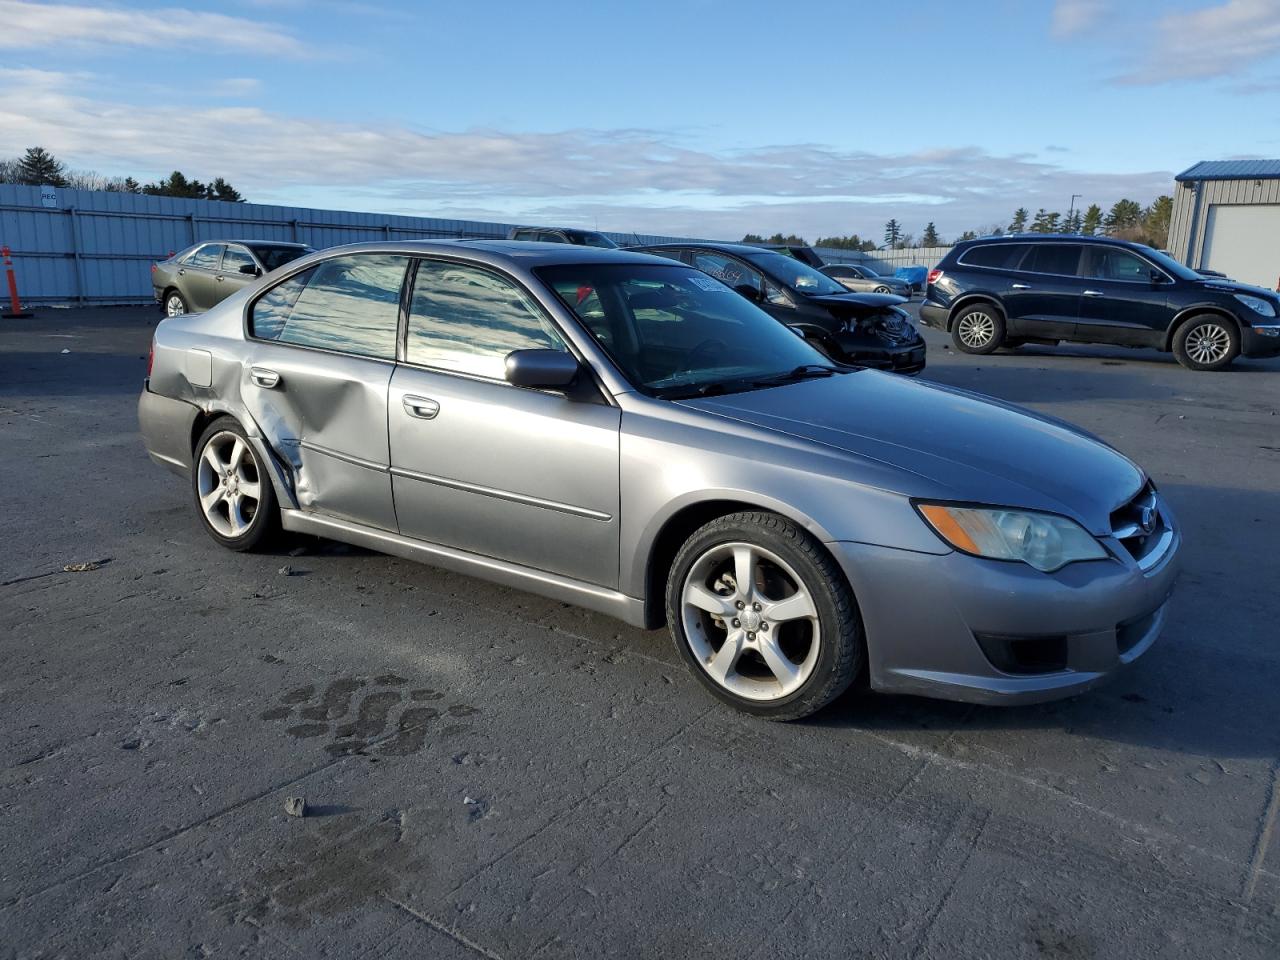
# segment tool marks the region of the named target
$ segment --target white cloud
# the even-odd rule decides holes
[[[1055,0],[1052,16],[1052,31],[1054,36],[1063,38],[1075,36],[1088,30],[1107,12],[1108,3],[1104,0]]]
[[[129,105],[85,96],[88,81],[47,71],[0,71],[0,143],[46,146],[74,167],[150,179],[177,168],[203,180],[222,175],[252,198],[266,202],[316,204],[462,218],[560,220],[642,232],[737,236],[745,232],[876,233],[885,219],[895,216],[913,229],[931,219],[951,235],[984,223],[1007,220],[1015,206],[1062,208],[1072,192],[1104,204],[1126,195],[1145,201],[1171,188],[1171,173],[1101,174],[1075,171],[1025,155],[999,156],[973,146],[896,154],[834,148],[816,143],[769,145],[730,151],[698,150],[663,132],[631,129],[511,133],[497,131],[425,132],[394,125],[344,124],[276,113],[254,106]]]
[[[259,21],[183,8],[139,9],[56,3],[37,3],[24,0],[0,0],[0,49],[40,49],[70,44],[184,49],[203,51],[210,49],[235,50],[279,56],[300,57],[308,52],[302,43],[279,26]]]
[[[258,78],[246,77],[225,78],[215,83],[212,91],[217,95],[232,97],[243,97],[257,92],[262,86]]]
[[[1229,0],[1201,9],[1167,14],[1157,23],[1154,40],[1142,65],[1135,70],[1118,78],[1119,82],[1131,85],[1148,85],[1180,80],[1204,79],[1242,75],[1255,64],[1280,55],[1280,0]]]

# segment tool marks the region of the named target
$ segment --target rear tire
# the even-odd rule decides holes
[[[889,288],[883,285],[880,285],[875,287],[873,292],[879,294],[888,294],[891,292]]]
[[[835,560],[811,535],[784,517],[766,512],[743,512],[715,519],[697,530],[680,549],[670,569],[666,589],[667,618],[674,643],[692,672],[715,697],[746,713],[772,720],[795,720],[815,712],[845,691],[859,673],[865,658],[861,620],[851,589]]]
[[[1006,330],[1003,318],[995,306],[985,301],[966,306],[955,317],[952,326],[952,338],[956,348],[965,353],[979,355],[991,354],[1000,347],[1004,340]]]
[[[205,429],[196,445],[192,469],[192,490],[197,512],[206,531],[220,545],[240,553],[263,548],[278,533],[280,520],[271,478],[244,430],[232,417],[217,418]]]
[[[1240,334],[1232,322],[1214,314],[1203,314],[1190,318],[1179,326],[1173,335],[1172,348],[1175,358],[1183,366],[1196,371],[1219,371],[1230,365],[1240,353]]]
[[[180,316],[190,312],[190,307],[181,292],[172,288],[165,292],[162,305],[166,317]]]

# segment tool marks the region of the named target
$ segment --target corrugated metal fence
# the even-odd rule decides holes
[[[42,187],[0,183],[0,244],[10,246],[24,303],[132,303],[152,300],[149,263],[202,240],[231,238],[301,242],[319,248],[367,240],[505,237],[512,224],[416,217],[62,189],[56,190],[55,206],[42,205]],[[608,234],[620,243],[655,243],[679,238],[631,234]]]
[[[11,248],[23,302],[34,304],[47,303],[109,304],[151,301],[150,263],[202,240],[235,238],[300,242],[319,248],[367,240],[505,237],[513,224],[391,215],[61,189],[44,198],[40,187],[0,183],[0,243]],[[818,252],[828,262],[869,262],[878,269],[909,265],[933,266],[948,248],[933,248],[865,253],[822,248]],[[689,239],[645,234],[609,234],[619,244],[652,243]]]

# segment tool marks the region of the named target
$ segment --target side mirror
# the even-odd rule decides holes
[[[758,286],[751,284],[744,283],[733,286],[733,290],[753,303],[760,303],[763,299],[761,291]]]
[[[1152,285],[1162,285],[1169,282],[1168,278],[1160,271],[1154,269],[1150,271],[1150,281]]]
[[[256,277],[261,275],[261,272],[257,266],[253,264],[242,264],[239,268],[238,273]]]
[[[571,385],[580,371],[580,365],[575,357],[566,351],[547,349],[527,349],[513,351],[507,355],[505,362],[505,377],[508,382],[517,386],[545,389],[562,389]]]

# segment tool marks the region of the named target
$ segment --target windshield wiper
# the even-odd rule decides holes
[[[832,366],[811,363],[801,365],[787,372],[753,381],[755,386],[768,386],[788,383],[808,379],[829,377],[837,373],[845,372],[839,368]]]

